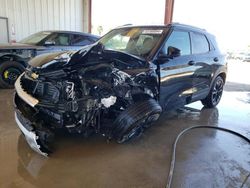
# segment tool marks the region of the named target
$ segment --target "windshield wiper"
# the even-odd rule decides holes
[[[122,53],[137,59],[143,61],[145,61],[145,59],[140,56],[138,56],[134,54],[133,54],[123,51],[111,49],[106,49],[105,47],[104,51],[108,51],[116,53]]]

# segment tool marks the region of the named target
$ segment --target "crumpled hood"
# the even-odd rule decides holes
[[[65,54],[65,52],[57,52],[53,53],[50,53],[44,54],[37,56],[29,61],[28,64],[33,67],[38,67],[40,68],[54,60],[58,58],[56,57],[62,56],[60,55]]]
[[[28,69],[30,69],[37,72],[47,72],[56,70],[63,69],[67,63],[70,59],[70,57],[76,52],[74,51],[60,51],[62,52],[57,52],[44,54],[37,56],[29,61],[28,64],[29,64]]]
[[[96,43],[95,44],[89,45],[82,48],[81,50],[77,51],[58,52],[54,53],[45,54],[37,56],[28,62],[29,66],[33,71],[38,72],[48,72],[57,70],[62,69],[76,69],[78,70],[84,67],[95,66],[101,63],[106,63],[115,62],[120,65],[118,65],[119,69],[127,69],[128,67],[132,68],[136,65],[141,65],[139,66],[145,65],[146,61],[138,58],[132,55],[117,51],[109,50],[103,50],[100,44]]]
[[[56,52],[43,54],[35,57],[28,62],[28,64],[32,67],[30,68],[41,69],[53,69],[57,68],[57,69],[61,68],[70,61],[70,59],[75,52],[76,54],[76,51],[59,51],[61,52]],[[84,50],[89,51],[90,47],[91,46],[85,46],[87,47],[83,47],[80,51]]]
[[[42,49],[45,47],[32,45],[27,44],[17,43],[7,43],[5,44],[0,44],[0,49],[4,50],[15,49]]]

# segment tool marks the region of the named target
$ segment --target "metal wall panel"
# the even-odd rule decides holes
[[[9,24],[9,32],[10,40],[12,41],[16,40],[17,41],[33,33],[43,30],[62,30],[83,31],[87,32],[86,24],[82,23],[88,18],[83,18],[84,13],[82,12],[87,9],[83,7],[86,0],[0,0],[0,17],[7,17]]]
[[[0,43],[5,43],[9,42],[8,29],[8,22],[7,18],[0,17]]]

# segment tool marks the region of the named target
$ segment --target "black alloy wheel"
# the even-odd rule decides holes
[[[220,101],[222,96],[224,84],[224,81],[222,77],[220,76],[218,76],[214,81],[210,91],[208,95],[205,99],[201,100],[202,104],[206,107],[211,108],[215,107]]]

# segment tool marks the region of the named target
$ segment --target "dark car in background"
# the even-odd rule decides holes
[[[61,53],[57,53],[36,57],[30,61],[26,70],[17,80],[15,84],[16,93],[14,97],[16,122],[31,147],[40,154],[47,156],[51,149],[50,145],[57,130],[65,130],[71,133],[82,134],[87,136],[93,133],[98,133],[116,141],[122,143],[138,136],[158,119],[161,114],[162,110],[170,110],[200,100],[204,106],[211,108],[216,106],[221,98],[226,77],[227,67],[225,56],[219,50],[214,36],[204,30],[198,28],[180,24],[171,24],[164,26],[127,26],[114,29],[104,36],[97,42],[63,58]]]
[[[17,77],[24,71],[28,61],[29,60],[34,57],[41,54],[62,51],[77,50],[86,45],[92,44],[100,38],[94,35],[89,34],[80,32],[64,31],[43,31],[34,34],[24,39],[17,43],[7,44],[0,44],[0,88],[12,88]]]

